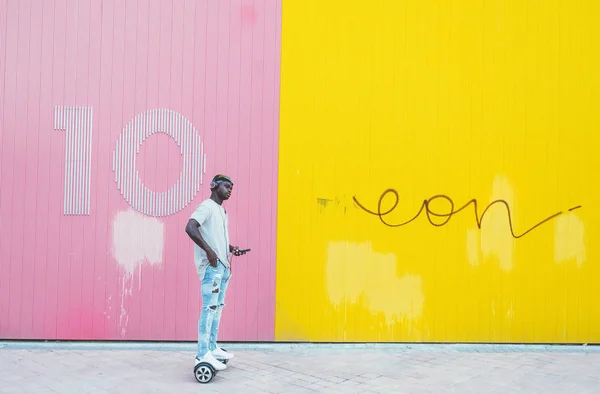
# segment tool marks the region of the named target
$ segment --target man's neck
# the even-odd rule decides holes
[[[221,199],[214,193],[212,193],[210,199],[214,201],[219,205],[222,205],[222,199]]]

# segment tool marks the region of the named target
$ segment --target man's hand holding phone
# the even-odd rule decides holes
[[[232,248],[232,251],[235,256],[240,256],[245,254],[251,250],[249,249],[240,249],[237,246]]]

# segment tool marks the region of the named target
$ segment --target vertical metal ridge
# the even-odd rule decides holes
[[[145,188],[142,189],[143,197],[143,213],[146,215],[148,215],[148,200],[147,189]]]
[[[124,127],[124,132],[122,136],[123,143],[121,157],[121,164],[120,181],[121,185],[120,190],[121,194],[126,198],[126,189],[127,185],[126,181],[127,173],[127,167],[128,143],[128,135],[127,124]]]
[[[185,141],[185,145],[183,163],[183,167],[182,171],[184,175],[184,179],[186,184],[185,191],[185,196],[184,205],[186,205],[189,200],[191,195],[190,190],[190,165],[189,160],[190,162],[191,146],[191,136],[188,134],[186,134],[183,139]]]
[[[175,183],[173,190],[174,208],[175,212],[178,212],[180,208],[179,197],[179,183],[180,185],[179,178]]]
[[[176,134],[178,129],[178,120],[175,115],[174,111],[170,110],[168,112],[169,122],[167,132],[166,134],[172,139]],[[167,200],[165,192],[161,192],[161,205],[160,216],[165,216],[167,213]],[[167,162],[167,169],[170,164],[171,163]]]
[[[155,216],[156,210],[156,199],[154,191],[153,191],[149,189],[150,205],[150,214],[151,216]],[[163,113],[162,109],[158,109],[156,113],[156,125],[154,129],[153,128],[153,133],[159,131],[162,127]],[[155,161],[155,158],[151,158],[154,159]]]
[[[141,206],[141,210],[145,215],[147,214],[146,209],[146,195],[145,190],[142,186],[141,191],[141,200],[142,198]]]
[[[145,113],[145,124],[144,141],[148,135],[150,129],[152,125],[152,115],[154,110],[151,110]]]
[[[146,127],[146,114],[144,113],[143,115],[139,115],[138,118],[139,125],[138,136],[138,148],[137,146],[138,153],[144,141],[144,134]]]
[[[71,203],[72,205],[71,213],[77,216],[77,207],[78,187],[79,165],[79,155],[80,151],[79,142],[79,112],[76,107],[73,107],[74,126],[73,129],[73,149],[72,153],[73,161],[73,170],[72,187],[73,195]]]
[[[172,120],[171,123],[171,127],[168,134],[170,138],[175,140],[176,141],[177,141],[177,137],[180,133],[180,128],[179,117],[174,114],[173,111],[170,111],[170,115]],[[168,201],[167,206],[167,211],[163,214],[170,215],[171,213],[171,205],[170,207],[171,200],[169,197],[171,188],[170,187],[167,191],[167,197]]]
[[[158,119],[158,110],[154,109],[153,111],[152,109],[152,120],[151,127],[148,132],[147,137],[148,137],[157,130],[158,124],[157,117]]]
[[[155,192],[154,192],[150,190],[151,200],[151,214],[152,216],[156,216],[155,211],[156,213],[156,197]]]
[[[79,209],[79,214],[82,215],[84,211],[85,197],[85,189],[87,169],[86,170],[87,152],[87,143],[86,139],[87,129],[87,113],[85,107],[81,107],[81,128],[82,126],[81,139],[82,152],[81,154],[82,158],[80,168],[80,186]]]
[[[86,195],[85,191],[87,182],[87,122],[87,107],[82,107],[82,138],[82,154],[83,158],[81,168],[81,186],[80,205],[79,214],[83,215],[85,208]]]
[[[135,166],[135,142],[136,138],[134,128],[135,126],[133,120],[129,124],[130,141],[129,156],[129,160],[128,183],[128,192],[129,196],[128,201],[132,201],[133,195],[134,194],[133,189],[133,178]]]
[[[88,115],[89,119],[88,124],[88,133],[89,139],[88,148],[89,156],[88,154],[87,173],[86,196],[86,207],[85,212],[88,216],[90,214],[91,206],[91,173],[92,167],[93,145],[93,106],[88,108],[89,113]]]
[[[175,140],[179,147],[179,141],[181,137],[182,134],[185,133],[185,129],[182,129],[181,115],[180,114],[176,114],[177,127],[171,138]],[[169,190],[171,195],[168,214],[170,215],[177,211],[175,209],[175,201],[173,200],[173,196],[175,188],[171,187]],[[181,156],[181,150],[180,146],[178,150],[180,154]]]
[[[77,142],[78,142],[77,133],[78,121],[76,107],[72,107],[72,131],[71,135],[72,149],[71,151],[72,165],[71,192],[72,192],[70,204],[71,206],[71,214],[75,215],[76,211],[76,203],[77,169],[77,155],[78,151]]]
[[[83,158],[81,167],[81,186],[80,205],[79,214],[83,216],[85,209],[86,195],[87,173],[87,161],[88,157],[87,148],[87,108],[82,106],[82,129],[83,133],[82,138],[82,154]]]
[[[200,135],[198,135],[198,140],[197,144],[198,144],[197,148],[198,152],[197,163],[197,167],[198,171],[197,176],[197,191],[199,191],[202,183],[202,153],[201,155],[202,147],[201,149],[202,141]]]
[[[62,114],[63,120],[63,128],[65,131],[65,157],[64,180],[64,195],[65,193],[64,211],[65,215],[69,215],[69,182],[70,160],[70,150],[69,143],[70,145],[68,126],[68,118],[65,118],[66,107]]]
[[[196,192],[200,191],[201,179],[201,138],[199,134],[197,134],[196,130],[194,130],[194,133],[198,135],[198,136],[196,144],[196,159],[195,157],[197,171],[195,180],[196,182]]]
[[[144,134],[145,118],[146,117],[145,113],[137,116],[138,125],[136,133],[138,136],[138,142],[136,146],[136,151],[139,156],[139,150],[144,139],[143,132]],[[138,157],[136,154],[136,161],[135,182],[136,187],[135,200],[135,208],[140,212],[141,188],[141,183],[139,177],[139,172],[137,168],[137,161]]]
[[[76,117],[76,127],[75,129],[76,145],[75,188],[75,207],[74,212],[77,216],[80,214],[81,188],[82,179],[81,179],[83,155],[82,136],[82,112],[80,107],[76,107],[75,111]]]
[[[127,138],[126,127],[123,128],[124,131],[121,136],[121,147],[120,164],[119,181],[120,185],[119,189],[122,196],[124,192],[124,187],[126,166]]]
[[[76,146],[75,155],[76,153],[75,162],[75,174],[74,181],[75,179],[74,197],[74,214],[77,215],[79,214],[80,206],[81,188],[80,190],[81,182],[81,165],[83,157],[82,152],[82,138],[81,111],[79,107],[75,107],[76,124],[75,131],[75,142]]]
[[[194,178],[193,180],[194,172],[194,151],[195,135],[186,129],[186,135],[189,136],[190,145],[189,148],[189,152],[187,156],[187,176],[189,180],[190,186],[190,199],[192,199],[194,194],[193,192]]]
[[[157,200],[157,210],[155,216],[157,216],[157,217],[162,215],[162,194],[158,192],[155,191]]]
[[[148,131],[151,126],[153,110],[151,110],[144,112],[143,117],[142,141],[145,141]],[[140,199],[139,206],[140,212],[143,212],[146,216],[147,212],[146,209],[147,205],[146,194],[144,188],[139,179],[139,173],[136,173],[136,176],[140,185],[139,198]]]
[[[136,168],[137,148],[138,144],[137,143],[138,139],[137,132],[137,119],[138,118],[134,117],[131,122],[130,130],[132,134],[131,161],[130,183],[129,185],[130,193],[130,197],[129,201],[135,210],[135,198],[136,194],[135,179]]]
[[[147,209],[148,213],[146,213],[150,216],[153,216],[154,214],[153,203],[154,199],[153,196],[153,192],[149,189],[147,187],[146,191],[147,189],[148,208]]]
[[[192,146],[190,158],[190,163],[189,163],[191,170],[191,174],[190,174],[192,186],[192,192],[191,196],[194,196],[196,192],[196,182],[195,177],[197,172],[196,169],[196,162],[197,162],[196,158],[197,154],[196,147],[197,139],[197,135],[190,130],[189,133],[191,136],[192,142]]]
[[[157,109],[152,109],[150,113],[150,126],[146,133],[147,138],[157,129],[158,125],[158,119],[159,113]],[[146,205],[146,215],[152,216],[152,203],[151,192],[146,186],[144,190],[145,195]]]
[[[173,138],[176,140],[174,141],[178,141],[184,131],[184,122],[182,121],[183,117],[182,115],[177,113],[176,115],[176,119],[177,125],[176,134]]]
[[[65,141],[66,139],[65,148],[65,162],[64,175],[63,198],[63,213],[68,215],[68,205],[67,207],[68,197],[67,193],[68,187],[68,181],[67,177],[68,169],[68,132],[64,126],[62,119],[64,114],[61,112],[63,111],[62,106],[58,106],[59,110],[58,114],[59,120],[59,125],[62,127],[60,128],[65,130],[66,136]]]
[[[71,214],[75,215],[77,211],[76,203],[77,197],[77,182],[78,168],[77,155],[79,150],[77,145],[78,143],[77,133],[78,129],[78,122],[77,111],[76,107],[73,107],[72,112],[73,123],[71,136],[72,138],[72,148],[71,152],[72,164],[72,179],[71,184],[72,194],[70,203],[71,207]]]
[[[149,137],[149,136],[156,128],[156,109],[152,109],[149,114],[148,119],[148,126],[145,132],[145,138]],[[144,187],[143,189],[144,207],[144,215],[150,215],[151,210],[150,203],[150,197],[148,188]]]
[[[200,148],[199,144],[201,139],[194,129],[192,125],[190,125],[194,138],[194,148],[193,161],[193,165],[194,173],[193,171],[194,193],[194,197],[199,189],[199,181],[198,181],[200,169],[199,162]]]
[[[168,122],[166,131],[169,136],[172,136],[177,126],[177,122],[172,110],[168,110]]]
[[[171,138],[176,138],[178,130],[178,119],[174,111],[170,110],[169,111],[169,122],[168,129],[164,132]]]
[[[140,116],[136,116],[135,119],[134,131],[135,137],[135,145],[133,162],[134,168],[132,183],[133,187],[133,195],[132,204],[136,210],[137,208],[138,210],[139,193],[138,170],[137,161],[139,152],[140,144],[142,139],[141,132],[142,134],[141,124],[141,120]]]
[[[132,186],[134,165],[135,151],[135,134],[133,129],[134,125],[133,122],[129,122],[128,126],[129,132],[129,146],[128,153],[129,151],[128,162],[127,185],[128,197],[128,201],[131,201],[133,194]]]
[[[172,118],[169,110],[163,107],[162,112],[162,126],[160,131],[164,133],[168,133],[172,128],[170,124]],[[155,191],[154,190],[155,198],[155,210],[154,215],[159,217],[162,213],[162,203],[161,194]],[[168,156],[167,158],[167,166],[168,164]],[[159,164],[157,162],[157,167]]]
[[[141,206],[140,202],[141,198],[140,199],[141,187],[140,183],[139,174],[137,170],[134,174],[135,192],[135,200],[134,198],[135,203],[133,204],[135,209],[139,211],[141,211]]]
[[[173,205],[172,196],[172,188],[168,188],[166,192],[167,196],[167,215],[171,215],[172,213],[173,208],[172,203]]]
[[[169,115],[171,119],[171,128],[170,126],[167,134],[170,138],[174,138],[175,135],[177,135],[177,120],[173,115],[173,111],[170,111]],[[161,217],[163,215],[170,215],[171,213],[171,200],[170,196],[171,194],[170,192],[171,188],[167,188],[165,195],[166,193],[165,199],[166,197],[166,210],[162,213]],[[168,164],[167,167],[168,169]]]
[[[65,155],[66,156],[65,163],[65,182],[64,189],[66,198],[65,201],[65,214],[70,216],[70,182],[71,160],[71,154],[70,156],[71,149],[70,132],[69,130],[71,126],[70,121],[69,112],[67,108],[65,108],[65,113],[62,114],[65,118],[65,122],[64,129],[66,134]]]
[[[113,157],[114,157],[115,167],[115,182],[117,182],[117,187],[119,183],[119,171],[120,167],[119,163],[120,157],[120,151],[121,149],[120,144],[120,140],[116,140],[116,148]]]
[[[122,133],[117,141],[116,156],[116,167],[115,180],[117,183],[117,187],[121,192],[120,179],[120,173],[122,165],[121,164],[122,148],[123,150],[122,143]]]
[[[124,173],[125,180],[124,181],[124,192],[125,192],[124,196],[126,200],[129,200],[131,194],[130,191],[131,166],[131,160],[132,140],[131,125],[130,121],[126,126],[127,131],[126,133],[127,137],[126,142],[127,140],[126,159],[126,167],[125,165],[126,170]]]
[[[123,195],[123,178],[125,163],[125,158],[124,160],[126,149],[126,131],[125,133],[126,128],[124,127],[120,137],[120,146],[119,165],[118,184],[119,192]]]
[[[183,135],[181,139],[181,151],[183,155],[182,165],[182,169],[180,175],[181,183],[182,181],[181,188],[181,192],[180,206],[186,205],[185,204],[187,194],[186,189],[186,169],[187,165],[186,161],[187,153],[187,146],[186,135]]]
[[[200,189],[201,184],[202,186],[202,139],[199,134],[198,137],[198,192]]]
[[[200,145],[201,149],[201,153],[200,157],[201,165],[200,180],[201,185],[203,181],[203,175],[205,172],[205,163],[203,147],[203,143],[201,140]]]
[[[70,216],[72,213],[72,202],[73,198],[72,187],[72,183],[73,153],[73,138],[74,120],[74,116],[72,108],[68,108],[67,121],[68,123],[66,128],[68,143],[68,179],[68,199],[67,203],[68,205],[67,212]]]
[[[131,185],[131,191],[132,195],[131,200],[131,205],[137,210],[137,184],[136,180],[137,168],[138,168],[137,163],[138,151],[140,143],[141,138],[140,133],[139,121],[139,117],[135,116],[133,123],[133,130],[132,130],[134,138],[132,150],[132,162]]]

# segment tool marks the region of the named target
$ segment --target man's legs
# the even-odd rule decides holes
[[[220,264],[216,268],[209,266],[207,267],[203,278],[201,282],[202,302],[202,307],[198,325],[198,349],[197,360],[207,356],[209,361],[214,361],[209,352],[209,346],[211,337],[212,327],[217,312],[219,300],[224,272],[224,267]]]
[[[218,348],[217,344],[217,340],[219,328],[220,320],[223,308],[225,304],[225,300],[226,292],[231,276],[231,271],[223,266],[223,274],[221,282],[220,290],[218,294],[217,306],[216,311],[213,318],[210,334],[209,345],[208,343],[209,350],[214,351]],[[217,350],[218,356],[226,358],[230,358],[231,355],[223,354]]]

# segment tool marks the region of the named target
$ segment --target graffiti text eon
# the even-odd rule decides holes
[[[486,212],[493,206],[497,204],[503,205],[507,211],[507,217],[511,235],[515,238],[520,238],[547,222],[565,213],[560,211],[545,218],[523,232],[519,234],[515,233],[513,226],[510,207],[506,200],[500,199],[493,201],[485,208],[480,217],[478,211],[478,203],[476,199],[472,199],[456,210],[454,202],[448,195],[439,194],[424,200],[415,216],[403,222],[394,224],[386,221],[385,216],[393,212],[399,204],[399,195],[397,191],[393,189],[388,189],[381,194],[378,202],[377,211],[370,210],[360,203],[354,195],[353,199],[358,207],[371,215],[378,216],[382,223],[390,227],[400,227],[415,221],[424,211],[428,221],[434,226],[438,227],[443,226],[449,222],[452,216],[466,209],[469,205],[473,205],[475,220],[478,228],[481,229],[482,223]],[[431,203],[436,200],[444,200],[449,204],[446,213],[432,210]],[[382,202],[388,194],[392,194],[395,200],[390,208],[382,211]],[[576,206],[568,210],[571,211],[581,208],[581,206]],[[441,219],[441,222],[434,222],[433,217]]]

